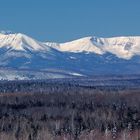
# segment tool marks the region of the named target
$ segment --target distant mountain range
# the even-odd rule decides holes
[[[9,31],[2,31],[0,34],[0,79],[7,80],[12,80],[19,79],[17,80],[32,79],[64,78],[81,77],[90,77],[96,75],[109,75],[116,74],[114,75],[123,74],[140,74],[140,36],[134,37],[121,37],[105,38],[91,37],[87,37],[77,40],[65,43],[45,42],[41,42],[34,39],[23,34],[19,33],[13,33]]]

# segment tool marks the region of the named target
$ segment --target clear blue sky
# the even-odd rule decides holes
[[[33,37],[39,40],[44,41],[48,40],[51,41],[63,42],[83,37],[92,35],[102,37],[107,37],[125,35],[140,35],[140,0],[0,0],[0,30],[11,30],[17,32],[21,32]]]

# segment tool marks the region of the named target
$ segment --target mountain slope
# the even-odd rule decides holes
[[[140,55],[140,37],[123,37],[105,38],[89,37],[85,37],[87,38],[84,38],[69,42],[65,43],[56,44],[54,43],[47,43],[45,44],[49,45],[54,48],[60,50],[58,51],[69,52],[84,52],[82,51],[89,52],[99,54],[101,55],[107,53],[111,53],[115,55],[120,58],[126,59],[130,59],[135,55]]]
[[[46,43],[38,41],[21,33],[1,32],[0,35],[0,79],[33,79],[54,78],[62,78],[66,77],[68,78],[72,77],[87,76],[91,76],[101,74],[101,75],[112,74],[140,74],[139,70],[140,68],[140,37],[122,37],[106,38],[88,37],[69,42],[65,43],[56,43],[46,42]],[[5,73],[4,75],[4,69],[6,69]],[[12,78],[10,78],[12,74]],[[11,73],[6,72],[7,71]]]

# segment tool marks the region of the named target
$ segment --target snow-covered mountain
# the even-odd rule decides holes
[[[140,74],[140,37],[120,37],[106,38],[88,37],[65,43],[41,42],[34,39],[26,35],[19,33],[15,33],[8,31],[9,32],[2,31],[0,34],[0,79],[11,79],[9,80],[17,79],[33,79],[56,78],[62,78],[67,77],[65,78],[84,76],[91,76],[99,74],[105,75],[106,74]]]
[[[59,43],[61,44],[55,43],[45,43],[50,46],[51,46],[56,49],[60,50],[58,51],[69,52],[86,52],[95,53],[101,55],[107,53],[111,53],[115,55],[120,58],[126,59],[130,59],[135,55],[140,55],[140,37],[123,37],[105,38],[89,37],[85,37],[87,38],[84,38],[69,42],[65,43]]]

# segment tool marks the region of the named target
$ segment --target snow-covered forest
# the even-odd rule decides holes
[[[31,81],[10,81],[12,82],[4,81],[0,82],[0,127],[0,139],[5,140],[140,140],[140,131],[140,87],[136,84],[138,84],[138,79],[122,80],[121,84],[116,86],[117,82],[110,82],[107,79],[105,83],[109,85],[107,86],[102,83],[97,85],[96,86],[92,80],[85,79],[67,80],[68,81],[63,80]]]

